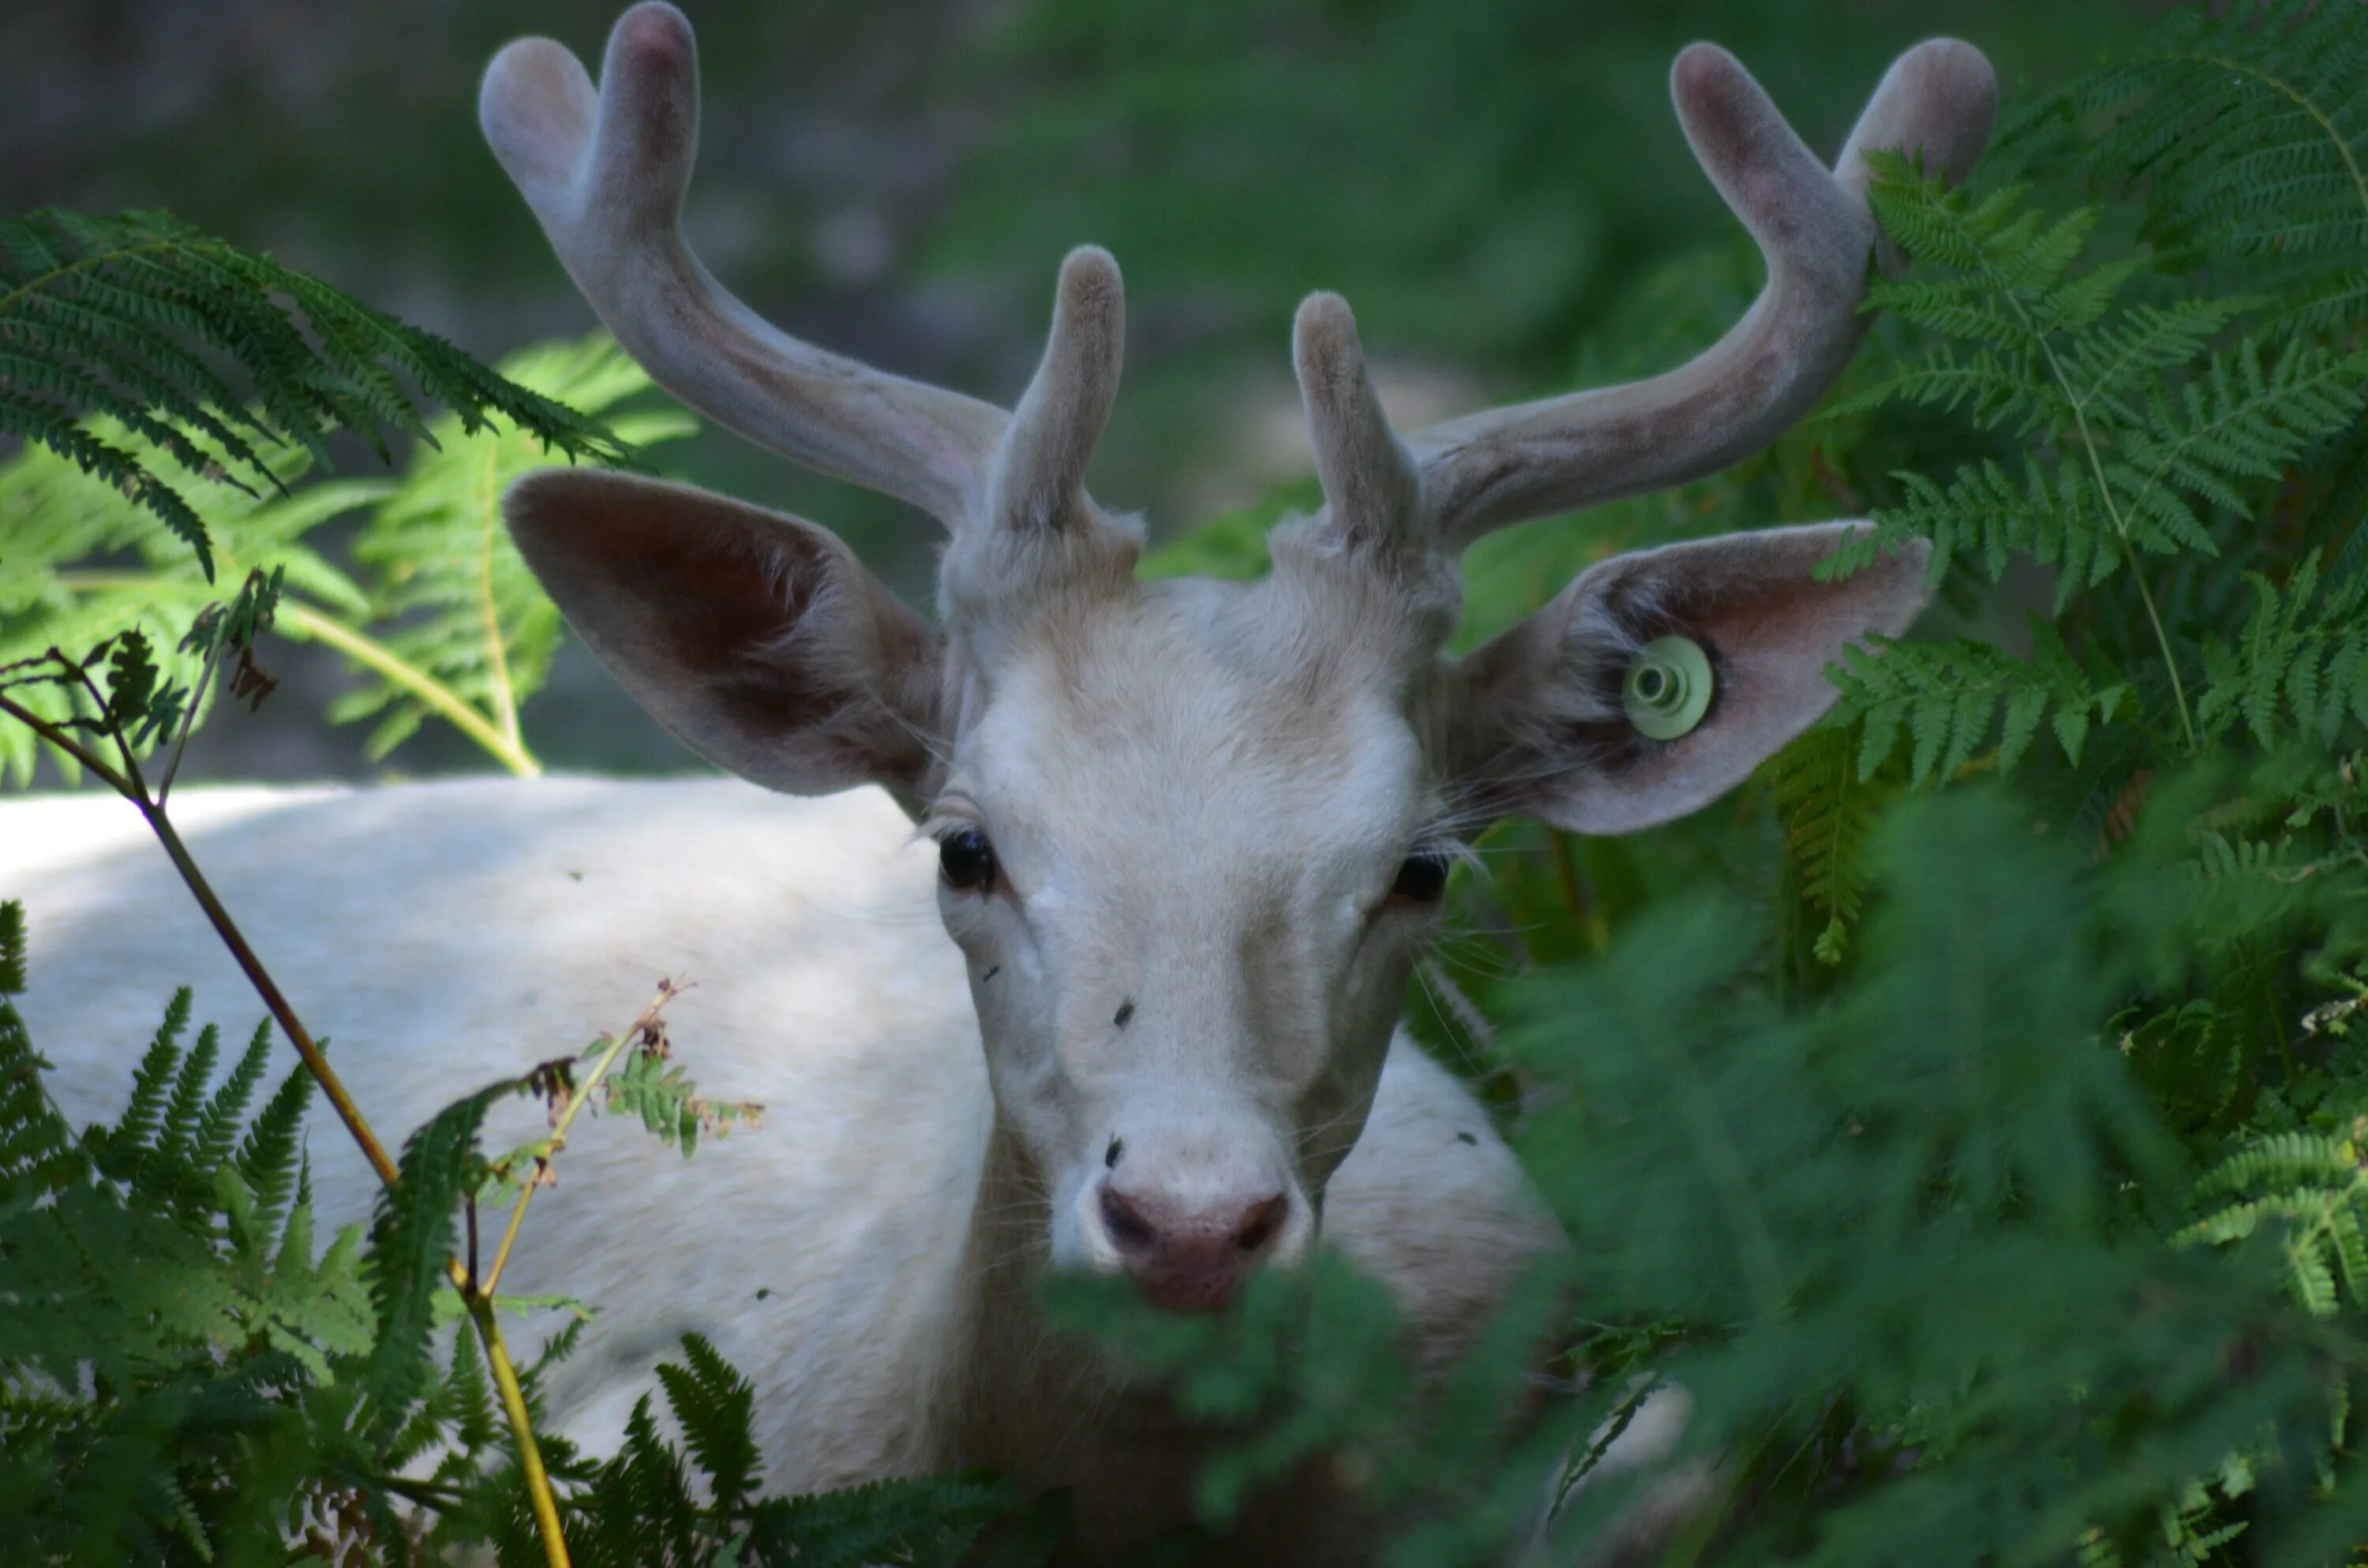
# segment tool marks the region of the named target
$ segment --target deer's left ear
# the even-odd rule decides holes
[[[1839,696],[1823,671],[1867,632],[1901,633],[1925,605],[1928,549],[1918,541],[1833,583],[1816,581],[1813,568],[1866,525],[1841,523],[1734,535],[1619,556],[1588,570],[1551,604],[1463,661],[1463,700],[1453,705],[1449,744],[1462,793],[1496,810],[1537,817],[1566,830],[1607,835],[1646,828],[1694,811],[1742,780],[1758,764],[1819,718]]]
[[[874,781],[913,810],[936,763],[942,646],[936,630],[897,601],[833,534],[811,523],[685,486],[597,471],[552,468],[521,478],[505,496],[504,514],[521,553],[582,641],[650,713],[702,756],[760,785],[795,794],[823,794]]]

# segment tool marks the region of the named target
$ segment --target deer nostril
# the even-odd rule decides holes
[[[1154,1229],[1118,1192],[1106,1187],[1101,1192],[1100,1208],[1104,1227],[1112,1244],[1122,1253],[1139,1254],[1151,1248],[1156,1239]]]
[[[1287,1198],[1279,1194],[1247,1210],[1235,1236],[1235,1244],[1242,1253],[1256,1253],[1267,1245],[1280,1231],[1288,1210]]]

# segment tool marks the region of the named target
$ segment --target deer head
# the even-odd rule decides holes
[[[523,480],[506,501],[514,537],[578,634],[644,706],[700,756],[768,788],[806,794],[880,783],[941,844],[943,922],[967,958],[1002,1138],[1046,1200],[1042,1239],[1054,1265],[1130,1272],[1159,1301],[1220,1302],[1258,1259],[1292,1260],[1310,1244],[1326,1181],[1360,1135],[1412,963],[1432,931],[1450,861],[1489,820],[1518,812],[1575,832],[1627,833],[1690,812],[1734,785],[1833,700],[1822,670],[1856,637],[1902,631],[1925,602],[1923,555],[1906,551],[1832,584],[1811,572],[1858,524],[1770,529],[1617,557],[1589,570],[1528,621],[1466,658],[1442,653],[1459,611],[1458,552],[1486,530],[1691,479],[1754,451],[1807,409],[1852,356],[1878,235],[1864,201],[1867,150],[1899,149],[1962,176],[1986,139],[1996,85],[1979,51],[1952,40],[1923,42],[1894,63],[1830,172],[1730,54],[1700,43],[1677,57],[1672,97],[1698,160],[1764,252],[1769,282],[1742,321],[1694,361],[1649,381],[1482,413],[1401,437],[1382,414],[1348,305],[1319,292],[1299,309],[1292,345],[1325,505],[1273,531],[1270,574],[1256,583],[1136,580],[1142,526],[1099,506],[1083,483],[1118,385],[1124,325],[1121,276],[1107,252],[1081,247],[1062,265],[1043,360],[1015,411],[896,378],[788,338],[721,288],[684,244],[677,222],[696,150],[698,99],[692,31],[670,6],[641,4],[617,23],[598,86],[566,49],[531,38],[501,51],[483,86],[483,128],[583,293],[629,351],[683,401],[797,463],[912,502],[949,528],[934,624],[904,606],[817,525],[675,484],[559,470]]]

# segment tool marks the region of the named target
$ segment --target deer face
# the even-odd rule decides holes
[[[1296,1257],[1314,1233],[1318,1197],[1363,1124],[1411,963],[1432,926],[1458,832],[1419,730],[1430,695],[1405,669],[1312,653],[1287,585],[1149,584],[1018,641],[954,750],[924,825],[941,844],[940,901],[948,930],[965,951],[998,1106],[1051,1192],[1050,1244],[1056,1263],[1134,1271],[1155,1296],[1179,1304],[1213,1304],[1259,1259]]]
[[[693,490],[617,475],[554,471],[522,481],[506,502],[513,536],[580,636],[648,709],[701,755],[765,786],[810,794],[875,781],[894,794],[939,844],[944,924],[967,957],[999,1119],[1045,1197],[1043,1244],[1055,1264],[1131,1273],[1155,1299],[1180,1307],[1219,1305],[1259,1261],[1297,1257],[1314,1237],[1324,1186],[1361,1131],[1410,966],[1429,934],[1448,865],[1477,829],[1510,812],[1581,832],[1625,832],[1681,815],[1729,788],[1830,704],[1822,668],[1858,637],[1902,631],[1924,601],[1922,553],[1906,551],[1830,583],[1815,571],[1861,524],[1768,530],[1611,558],[1497,642],[1460,660],[1441,653],[1460,605],[1457,554],[1487,528],[1695,477],[1763,445],[1814,399],[1851,354],[1874,230],[1863,206],[1864,148],[1895,147],[1962,173],[1986,136],[1995,86],[1978,52],[1945,40],[1911,50],[1888,74],[1833,172],[1813,157],[1732,58],[1701,44],[1679,55],[1672,92],[1695,152],[1768,257],[1769,288],[1745,319],[1694,362],[1653,381],[1473,415],[1401,439],[1379,409],[1348,307],[1320,293],[1300,309],[1293,348],[1326,504],[1274,533],[1271,574],[1254,585],[1139,581],[1140,526],[1108,516],[1084,490],[1085,469],[1116,396],[1124,321],[1116,264],[1089,247],[1064,263],[1045,358],[1014,412],[873,371],[782,336],[719,289],[682,244],[676,223],[696,143],[697,87],[689,25],[669,6],[638,6],[614,29],[600,86],[556,43],[523,40],[494,61],[481,103],[486,134],[600,316],[660,381],[719,420],[811,467],[891,493],[937,515],[951,529],[934,624],[902,606],[824,528]],[[1653,708],[1674,644],[1696,698],[1674,726]]]

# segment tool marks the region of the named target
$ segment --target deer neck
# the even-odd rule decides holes
[[[1187,1501],[1181,1483],[1201,1442],[1160,1392],[1126,1381],[1094,1343],[1050,1324],[1039,1304],[1040,1287],[1049,1264],[1047,1180],[1000,1116],[987,1140],[961,1269],[953,1349],[951,1421],[946,1434],[945,1462],[994,1469],[1032,1491],[1065,1486],[1102,1499],[1128,1498],[1130,1506],[1181,1516]]]

